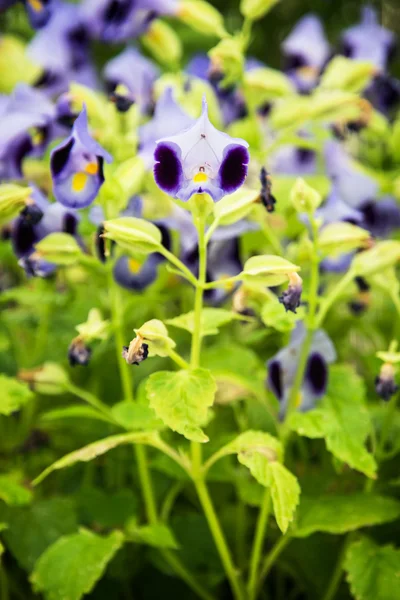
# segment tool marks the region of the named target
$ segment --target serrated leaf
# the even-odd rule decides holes
[[[180,433],[190,440],[202,442],[208,441],[208,437],[204,433],[201,428],[205,423],[208,415],[208,409],[213,403],[216,390],[216,384],[209,370],[199,368],[191,370],[181,370],[177,372],[170,372],[164,371],[153,373],[149,378],[146,386],[146,390],[151,407],[162,421],[172,429]]]
[[[283,534],[287,531],[289,525],[293,520],[295,511],[299,501],[300,495],[300,487],[297,478],[283,465],[277,462],[272,462],[269,466],[269,486],[271,489],[271,495],[276,521]]]
[[[27,385],[11,377],[4,375],[0,375],[0,387],[1,391],[0,402],[0,414],[9,415],[23,407],[25,404],[33,398],[33,394]]]
[[[88,445],[78,450],[68,454],[55,462],[44,470],[32,483],[36,485],[42,481],[53,471],[62,469],[73,465],[78,462],[88,462],[116,447],[123,444],[137,443],[142,444],[148,444],[152,445],[157,443],[158,437],[155,432],[143,432],[135,433],[121,434],[108,437]]]
[[[202,336],[217,335],[220,327],[234,320],[242,320],[243,317],[232,311],[216,308],[204,308],[201,316]],[[189,331],[192,335],[195,327],[194,318],[194,310],[176,317],[168,320],[167,323],[171,325]]]
[[[347,579],[349,583],[352,594],[356,600],[393,600],[398,597],[398,593],[400,588],[400,551],[389,545],[383,546],[379,546],[371,540],[367,538],[362,539],[352,543],[348,548],[345,559],[344,567],[347,572]]]
[[[33,569],[35,563],[42,553],[61,536],[76,531],[77,523],[73,504],[69,499],[58,497],[36,502],[28,507],[20,508],[15,508],[8,514],[8,528],[4,531],[3,536],[7,547],[22,567],[29,572]]]
[[[47,600],[80,600],[83,596],[91,591],[104,572],[107,565],[122,545],[124,540],[123,533],[114,530],[108,537],[103,537],[86,530],[82,530],[77,533],[62,537],[46,550],[38,561],[31,576],[31,581],[35,591],[42,592]]]
[[[305,537],[317,531],[335,534],[341,534],[367,526],[371,526],[395,520],[400,516],[400,502],[392,498],[369,494],[358,493],[350,495],[331,495],[311,497],[302,496],[297,515],[297,521],[293,533],[294,537]]]
[[[17,473],[12,473],[8,474],[0,474],[0,499],[10,506],[22,506],[30,503],[32,499],[32,492],[23,485],[21,475]]]
[[[153,547],[173,549],[179,548],[179,545],[171,529],[164,524],[160,523],[138,527],[135,521],[131,521],[126,524],[126,533],[129,539],[135,542],[145,544]]]
[[[338,458],[353,468],[362,472],[369,477],[375,477],[376,469],[376,463],[373,456],[366,450],[365,441],[371,430],[370,418],[364,400],[365,392],[363,382],[359,376],[348,366],[342,365],[336,365],[330,368],[329,382],[327,395],[314,410],[304,413],[297,412],[292,414],[289,420],[290,427],[301,435],[312,438],[325,438],[327,448]]]

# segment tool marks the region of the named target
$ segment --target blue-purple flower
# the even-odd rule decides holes
[[[384,70],[395,46],[395,34],[382,26],[378,22],[375,10],[370,7],[364,7],[362,11],[362,18],[360,23],[346,30],[342,37],[343,52],[347,57],[358,60],[363,60],[371,62],[378,68]]]
[[[112,162],[112,157],[91,136],[88,130],[88,125],[86,108],[84,107],[75,122],[70,136],[51,152],[51,170],[54,188],[54,195],[61,204],[70,208],[83,208],[90,205],[96,197],[100,188],[104,181],[103,162]]]
[[[321,71],[330,56],[330,46],[326,39],[321,21],[317,16],[310,14],[302,18],[296,25],[287,38],[283,41],[282,48],[285,59],[285,69],[291,79],[299,91],[304,93],[310,91],[316,84]]]
[[[296,404],[299,410],[307,411],[315,407],[316,402],[326,393],[328,379],[328,365],[336,360],[335,349],[331,340],[323,330],[317,330],[314,334],[310,351],[307,361],[304,377]],[[268,373],[267,380],[267,386],[279,401],[280,405],[280,417],[283,418],[286,412],[290,394],[295,378],[298,366],[299,357],[306,333],[303,324],[299,322],[292,333],[289,345],[280,350],[276,355],[267,362]]]
[[[216,202],[224,196],[233,192],[243,184],[246,178],[249,159],[248,146],[247,142],[239,138],[232,138],[228,135],[217,130],[209,121],[207,110],[207,104],[204,97],[203,102],[202,114],[193,126],[181,133],[158,140],[154,156],[155,160],[154,173],[156,182],[161,189],[173,197],[187,202],[193,194],[208,193]]]
[[[124,112],[134,103],[138,104],[140,110],[144,113],[148,112],[152,106],[152,95],[154,83],[159,75],[159,70],[152,61],[142,55],[134,48],[128,48],[107,63],[104,70],[104,76],[108,91],[116,103],[118,109]]]
[[[154,166],[154,153],[157,141],[161,138],[176,134],[178,132],[188,128],[196,121],[186,113],[174,99],[172,88],[166,88],[156,103],[154,115],[152,119],[139,128],[139,154],[145,162],[148,168]]]

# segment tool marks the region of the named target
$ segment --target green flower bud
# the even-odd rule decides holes
[[[181,40],[172,28],[164,22],[159,20],[155,20],[151,24],[146,33],[141,37],[141,41],[146,49],[161,63],[167,66],[176,67],[182,59],[182,47]]]
[[[31,193],[31,188],[5,183],[0,185],[0,226],[2,226],[17,216],[20,212],[27,204],[27,202]]]
[[[224,27],[224,22],[223,17],[219,11],[210,4],[204,0],[181,0],[179,4],[178,13],[178,18],[183,22],[193,29],[205,35],[213,35],[219,37],[224,37],[227,33]]]
[[[100,310],[94,308],[89,311],[88,318],[86,322],[76,326],[76,329],[80,335],[79,337],[83,339],[85,342],[89,342],[95,339],[103,340],[107,339],[109,331],[110,324],[108,320],[103,320]]]
[[[320,88],[327,90],[341,90],[354,93],[358,93],[363,91],[377,71],[376,66],[369,62],[354,60],[342,56],[338,56],[331,60],[321,78]]]
[[[311,214],[319,207],[322,201],[322,195],[306,183],[302,178],[298,178],[295,183],[291,191],[290,198],[292,204],[298,213],[303,213],[305,212]]]
[[[262,18],[273,6],[279,2],[279,0],[241,0],[240,9],[242,14],[247,18],[251,20],[256,20]]]
[[[67,374],[61,366],[56,363],[50,362],[46,362],[40,367],[29,370],[21,370],[18,375],[18,379],[27,383],[35,391],[44,395],[56,395],[61,394],[67,391],[69,382],[69,379]]]
[[[134,250],[141,253],[146,253],[157,251],[161,244],[161,232],[155,225],[143,219],[132,217],[122,217],[103,222],[105,231],[104,237],[114,240],[118,244],[129,251]]]
[[[69,265],[77,262],[82,255],[82,251],[75,238],[67,233],[52,233],[36,244],[35,249],[36,251],[33,258],[37,257],[56,264],[63,265]]]

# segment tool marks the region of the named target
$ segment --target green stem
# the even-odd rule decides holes
[[[154,524],[158,521],[156,505],[153,492],[151,479],[147,463],[147,455],[145,447],[138,444],[134,446],[135,455],[137,463],[139,477],[146,513],[147,519],[150,524]]]
[[[352,539],[351,535],[346,536],[346,537],[334,570],[327,589],[324,596],[322,600],[333,600],[335,597],[342,578],[343,564],[346,552],[349,545]]]
[[[227,576],[231,586],[235,600],[244,600],[245,597],[239,581],[238,574],[232,560],[230,552],[226,542],[216,513],[206,485],[202,477],[197,475],[194,480],[198,496],[200,501],[215,543]]]
[[[321,327],[326,316],[331,307],[338,298],[342,295],[345,290],[351,283],[355,275],[349,270],[343,277],[336,285],[333,290],[326,299],[322,302],[321,306],[316,323],[316,328]]]
[[[183,273],[188,281],[194,286],[197,286],[197,281],[192,272],[187,268],[185,264],[181,261],[172,253],[162,246],[158,250],[163,256]]]
[[[181,368],[183,369],[187,369],[190,367],[189,363],[185,360],[176,352],[172,349],[170,349],[168,354],[171,359]]]
[[[114,329],[115,337],[115,347],[120,375],[124,397],[125,400],[134,401],[133,388],[131,378],[131,371],[122,355],[122,350],[125,343],[122,327],[122,320],[123,310],[121,292],[118,286],[113,279],[112,271],[109,269],[109,290],[111,309],[112,324]]]
[[[258,590],[262,586],[263,582],[269,573],[272,567],[280,555],[291,540],[291,539],[287,534],[280,537],[278,541],[274,546],[266,558],[263,565],[258,583]]]
[[[74,384],[70,382],[67,386],[67,391],[81,399],[103,414],[110,422],[119,427],[121,426],[113,417],[109,407],[105,404],[93,394],[86,390],[80,388]]]
[[[256,598],[257,590],[257,582],[258,568],[259,564],[264,540],[270,511],[270,506],[271,500],[269,487],[264,492],[261,508],[259,514],[254,538],[250,564],[250,569],[248,587],[249,600],[253,600]]]
[[[377,460],[381,459],[384,455],[386,442],[390,431],[392,427],[397,406],[398,395],[397,395],[389,401],[384,420],[382,426],[378,444],[376,450],[376,456]]]

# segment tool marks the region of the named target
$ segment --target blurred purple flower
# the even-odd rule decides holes
[[[314,151],[308,149],[287,145],[283,145],[275,152],[271,158],[271,171],[274,173],[281,173],[293,175],[312,174],[316,172],[316,156]]]
[[[330,55],[330,46],[325,36],[322,24],[319,18],[313,14],[309,14],[302,18],[283,42],[282,49],[285,60],[285,70],[298,90],[303,93],[309,92],[316,84],[319,76]]]
[[[142,113],[149,112],[152,106],[152,95],[154,83],[160,73],[158,67],[150,60],[141,55],[137,49],[133,48],[126,48],[122,53],[108,62],[105,67],[104,72],[104,76],[108,92],[114,95],[117,107],[123,112],[129,108],[132,103],[137,103]]]
[[[217,202],[225,195],[233,192],[243,184],[246,178],[249,159],[248,146],[247,142],[239,138],[232,138],[228,135],[217,130],[209,121],[207,111],[207,104],[204,97],[202,113],[193,126],[181,133],[158,140],[154,156],[156,163],[154,169],[156,183],[161,189],[170,195],[183,201],[188,201],[193,194],[200,193],[207,193]]]
[[[360,23],[346,30],[342,37],[343,52],[347,57],[358,60],[362,60],[371,62],[379,69],[384,70],[391,55],[395,47],[395,34],[382,26],[378,22],[376,12],[372,7],[364,7],[362,11],[362,17]]]
[[[56,2],[53,0],[23,0],[30,23],[33,28],[38,29],[46,25],[54,12]],[[4,11],[20,0],[0,0],[0,12]]]
[[[298,409],[305,412],[315,407],[316,403],[326,392],[328,381],[328,365],[336,360],[335,349],[331,340],[323,330],[317,330],[314,335],[299,396],[296,404]],[[298,322],[291,335],[290,344],[282,349],[266,363],[268,370],[267,385],[280,403],[280,417],[284,419],[290,394],[296,375],[301,348],[306,334],[303,323]]]
[[[157,140],[163,137],[169,136],[188,128],[196,121],[186,113],[174,99],[172,88],[167,88],[157,101],[153,118],[139,128],[139,154],[145,162],[148,168],[153,167],[154,163],[154,154]]]
[[[100,188],[104,181],[103,162],[112,162],[112,157],[89,134],[86,108],[84,107],[75,122],[70,136],[52,151],[50,162],[55,197],[62,204],[70,208],[83,208],[90,205],[96,197]]]

